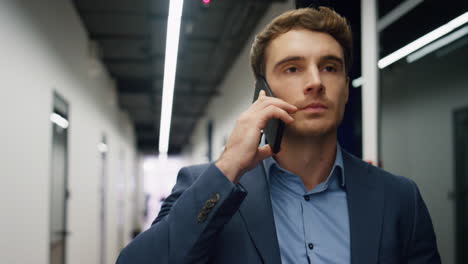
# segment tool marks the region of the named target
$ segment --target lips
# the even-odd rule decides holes
[[[317,103],[312,103],[300,109],[305,113],[314,114],[322,114],[326,112],[328,108],[325,104],[320,103],[316,102]]]
[[[321,103],[312,103],[308,105],[303,108],[304,109],[327,109],[328,107]]]

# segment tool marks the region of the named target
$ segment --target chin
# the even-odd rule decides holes
[[[286,133],[292,135],[290,136],[309,137],[318,137],[330,134],[335,132],[337,127],[334,122],[329,123],[327,122],[313,122],[315,123],[311,123],[307,124],[308,123],[296,124],[291,126],[287,126],[286,129]]]

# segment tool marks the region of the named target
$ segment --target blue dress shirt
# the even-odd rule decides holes
[[[338,143],[335,162],[331,172],[325,181],[319,184],[309,191],[307,191],[301,179],[296,175],[280,167],[272,157],[267,158],[263,162],[270,185],[272,205],[282,263],[311,263],[315,264],[336,263],[350,263],[350,238],[348,209],[346,196],[343,160],[340,147]]]

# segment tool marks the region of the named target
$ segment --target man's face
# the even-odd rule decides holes
[[[287,126],[287,133],[308,137],[324,135],[334,131],[342,121],[345,105],[348,99],[348,86],[349,80],[346,75],[343,51],[338,42],[329,34],[302,29],[295,29],[281,35],[270,42],[266,49],[265,56],[265,77],[275,96],[297,106],[299,110],[291,116],[296,120]],[[314,104],[322,104],[326,108],[317,108]]]

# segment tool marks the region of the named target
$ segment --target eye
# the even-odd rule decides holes
[[[329,72],[337,72],[337,68],[335,66],[329,65],[324,67],[324,71]]]
[[[298,71],[298,68],[296,67],[290,66],[292,67],[288,67],[286,70],[287,73],[294,73]]]

